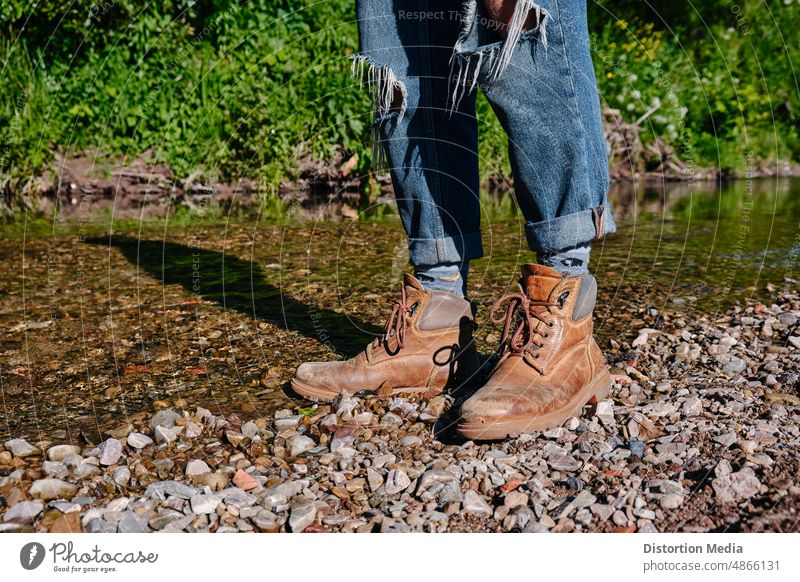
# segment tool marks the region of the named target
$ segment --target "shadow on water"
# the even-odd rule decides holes
[[[268,283],[255,263],[227,254],[160,240],[145,240],[124,236],[87,238],[86,242],[99,245],[109,245],[120,250],[127,260],[164,284],[179,284],[188,291],[206,300],[213,301],[228,309],[232,309],[305,336],[328,344],[338,353],[348,357],[356,353],[379,331],[376,327],[343,314],[309,305],[284,294],[280,288]]]

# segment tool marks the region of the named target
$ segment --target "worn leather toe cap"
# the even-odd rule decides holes
[[[331,381],[330,368],[332,363],[328,362],[307,362],[300,365],[295,372],[294,378],[303,383],[311,386],[330,389],[334,388]]]

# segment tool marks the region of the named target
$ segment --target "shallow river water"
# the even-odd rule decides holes
[[[395,219],[338,222],[288,221],[284,226],[258,219],[206,220],[198,217],[157,223],[112,222],[108,217],[56,225],[38,222],[0,226],[0,387],[2,391],[0,437],[97,442],[102,431],[121,425],[140,412],[177,399],[242,416],[269,414],[276,408],[306,406],[282,390],[296,365],[305,360],[355,354],[382,325],[407,263],[402,230]],[[800,273],[800,179],[783,179],[711,183],[615,186],[611,195],[620,232],[593,246],[592,267],[600,286],[595,330],[602,347],[611,340],[632,339],[641,327],[657,327],[664,318],[690,318],[699,311],[712,314],[752,302],[768,302],[779,288],[796,288]],[[494,349],[498,331],[486,323],[486,307],[515,282],[521,264],[531,259],[522,235],[523,222],[513,215],[498,217],[484,217],[485,258],[473,263],[469,288],[479,308],[479,345],[484,353]]]

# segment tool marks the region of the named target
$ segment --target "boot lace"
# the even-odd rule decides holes
[[[544,346],[543,339],[548,337],[547,329],[553,328],[553,309],[560,306],[559,301],[535,301],[530,299],[520,285],[520,291],[508,293],[496,301],[490,309],[490,320],[496,324],[503,324],[503,331],[501,339],[501,346],[512,354],[519,356],[527,352],[532,352]],[[533,356],[538,359],[538,354]],[[516,325],[512,333],[512,327]]]
[[[388,341],[388,339],[395,336],[398,350],[403,348],[406,328],[407,325],[406,316],[416,305],[408,306],[405,287],[401,287],[401,298],[393,302],[392,310],[389,317],[385,323],[382,335],[377,337],[373,341],[373,347],[376,348]]]

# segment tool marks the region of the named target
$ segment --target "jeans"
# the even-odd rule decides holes
[[[357,0],[361,53],[354,58],[354,73],[371,86],[375,108],[374,130],[377,158],[385,158],[393,181],[400,217],[408,235],[411,264],[420,265],[461,262],[481,257],[478,153],[479,121],[476,116],[476,93],[479,88],[489,100],[508,138],[516,199],[526,223],[525,230],[529,248],[538,253],[554,252],[590,241],[617,230],[608,205],[608,167],[598,92],[589,47],[585,0],[517,0],[516,11],[523,19],[530,9],[536,12],[536,25],[525,32],[508,28],[508,41],[497,34],[497,25],[486,17],[481,0]]]

